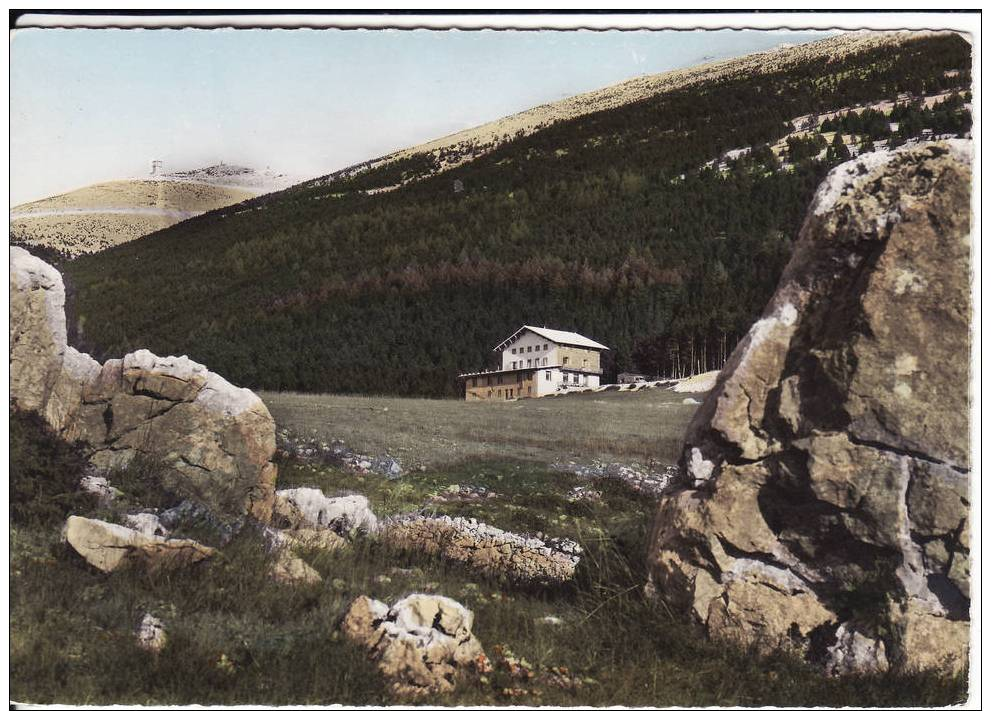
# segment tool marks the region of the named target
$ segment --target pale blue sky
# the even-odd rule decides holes
[[[152,159],[163,159],[167,170],[189,169],[222,160],[312,177],[534,106],[633,77],[820,38],[824,34],[750,31],[588,31],[214,30],[27,30],[15,31],[11,47],[11,202],[16,204],[103,180],[146,174]]]

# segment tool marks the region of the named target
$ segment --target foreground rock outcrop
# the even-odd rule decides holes
[[[391,680],[392,689],[400,695],[418,695],[449,692],[454,689],[458,676],[472,669],[475,662],[484,653],[481,645],[472,633],[473,613],[452,599],[437,595],[413,594],[404,598],[391,607],[377,600],[362,595],[352,602],[341,624],[342,630],[350,640],[367,648],[370,656],[377,664],[380,671]]]
[[[144,349],[101,364],[67,344],[64,288],[61,276],[54,268],[19,247],[10,247],[10,401],[17,409],[39,413],[57,435],[86,447],[90,461],[100,470],[113,473],[141,457],[163,468],[163,484],[181,497],[199,502],[230,518],[247,514],[266,522],[270,517],[276,476],[274,423],[264,403],[249,390],[235,387],[203,366],[184,357],[159,357]]]
[[[970,153],[970,141],[948,142],[867,155],[836,168],[817,192],[791,260],[763,316],[737,348],[687,430],[678,491],[663,499],[652,532],[650,551],[651,587],[669,603],[695,616],[713,637],[794,649],[836,673],[933,668],[958,671],[966,663],[969,627],[969,535]]]

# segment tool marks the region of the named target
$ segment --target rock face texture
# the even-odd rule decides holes
[[[565,582],[573,578],[582,553],[581,546],[569,539],[549,540],[527,537],[493,527],[475,520],[458,517],[410,515],[393,518],[384,523],[379,536],[390,545],[400,549],[427,553],[464,564],[483,574],[526,583],[553,584]]]
[[[104,572],[109,572],[130,566],[141,566],[150,570],[170,569],[187,566],[212,557],[216,551],[195,541],[187,539],[167,539],[108,522],[76,516],[69,516],[62,532],[66,542],[71,547],[91,565]]]
[[[688,429],[679,474],[679,489],[662,499],[650,541],[651,587],[670,603],[695,616],[713,637],[792,648],[835,673],[920,668],[961,669],[967,658],[969,623],[969,515],[970,141],[950,141],[864,156],[834,169],[815,196],[792,258],[763,316],[739,345]]]
[[[141,457],[163,469],[164,484],[178,495],[197,501],[226,516],[251,515],[265,522],[270,518],[276,476],[274,423],[263,402],[249,390],[238,388],[186,357],[158,357],[144,349],[101,364],[67,344],[63,281],[54,268],[19,247],[10,247],[10,400],[19,409],[39,413],[57,435],[85,446],[95,467],[110,473]]]
[[[390,608],[385,603],[362,596],[353,601],[340,626],[349,639],[367,648],[383,674],[392,679],[393,691],[404,695],[418,695],[453,691],[459,674],[469,670],[483,652],[482,646],[471,632],[473,613],[452,599],[435,595],[413,594],[399,601]]]

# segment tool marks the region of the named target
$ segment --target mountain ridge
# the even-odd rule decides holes
[[[804,62],[762,75],[745,72],[552,124],[439,172],[428,154],[419,154],[324,184],[306,183],[196,217],[160,233],[67,264],[79,345],[105,359],[139,346],[213,363],[228,379],[260,389],[443,396],[457,395],[456,373],[484,369],[490,348],[526,322],[582,333],[611,348],[606,374],[629,369],[672,377],[717,368],[773,291],[813,192],[829,169],[854,153],[969,132],[970,46],[955,35],[905,35],[853,45],[872,47],[828,62],[809,50]]]
[[[495,141],[498,137],[527,135],[550,124],[617,107],[668,91],[724,77],[730,74],[754,72],[765,73],[787,65],[826,55],[835,59],[857,52],[896,44],[906,39],[953,34],[948,31],[852,32],[798,45],[783,46],[744,55],[627,79],[593,90],[543,104],[375,158],[369,159],[331,173],[300,183],[304,185],[318,185],[333,182],[335,176],[352,177],[359,172],[426,153],[435,153],[456,147],[460,144],[477,145]],[[442,170],[456,167],[460,162],[443,165]],[[633,89],[634,96],[623,96]]]

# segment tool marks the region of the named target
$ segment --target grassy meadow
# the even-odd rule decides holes
[[[268,578],[260,531],[247,526],[212,562],[178,574],[100,573],[84,565],[59,542],[59,525],[70,512],[100,516],[88,499],[72,492],[85,464],[79,453],[46,437],[34,420],[11,414],[11,532],[10,669],[11,698],[20,702],[83,704],[400,704],[361,650],[342,638],[336,627],[349,603],[361,593],[391,603],[412,592],[435,592],[459,600],[475,613],[474,632],[492,659],[510,654],[529,663],[533,678],[515,677],[497,664],[492,674],[467,677],[451,695],[413,700],[417,703],[450,705],[655,706],[682,705],[942,705],[960,701],[966,692],[966,680],[932,675],[828,679],[812,668],[769,649],[740,649],[707,641],[697,627],[644,597],[644,543],[655,504],[610,481],[593,482],[548,469],[547,462],[560,457],[604,456],[673,461],[676,437],[695,408],[679,404],[685,396],[662,390],[631,394],[610,393],[513,403],[493,403],[265,394],[279,427],[341,439],[358,451],[391,450],[423,464],[397,480],[340,469],[317,460],[281,460],[278,487],[318,486],[328,493],[363,492],[379,516],[415,510],[475,517],[508,530],[572,537],[586,550],[574,580],[557,588],[528,587],[488,578],[435,558],[392,550],[371,538],[337,551],[298,551],[324,578],[318,586],[288,587]],[[145,611],[163,620],[170,641],[158,656],[137,648],[133,631]],[[485,487],[493,496],[477,500],[437,499],[461,482]],[[592,484],[599,498],[574,502],[569,495],[574,486]],[[141,492],[118,481],[139,500]]]
[[[480,458],[507,458],[536,463],[548,463],[565,459],[674,464],[677,460],[684,431],[697,406],[683,401],[702,396],[676,393],[666,389],[652,389],[635,392],[576,393],[563,396],[508,401],[498,400],[477,402],[368,396],[332,396],[296,393],[259,392],[279,426],[298,436],[328,441],[336,438],[360,453],[390,454],[411,468],[443,466]]]

